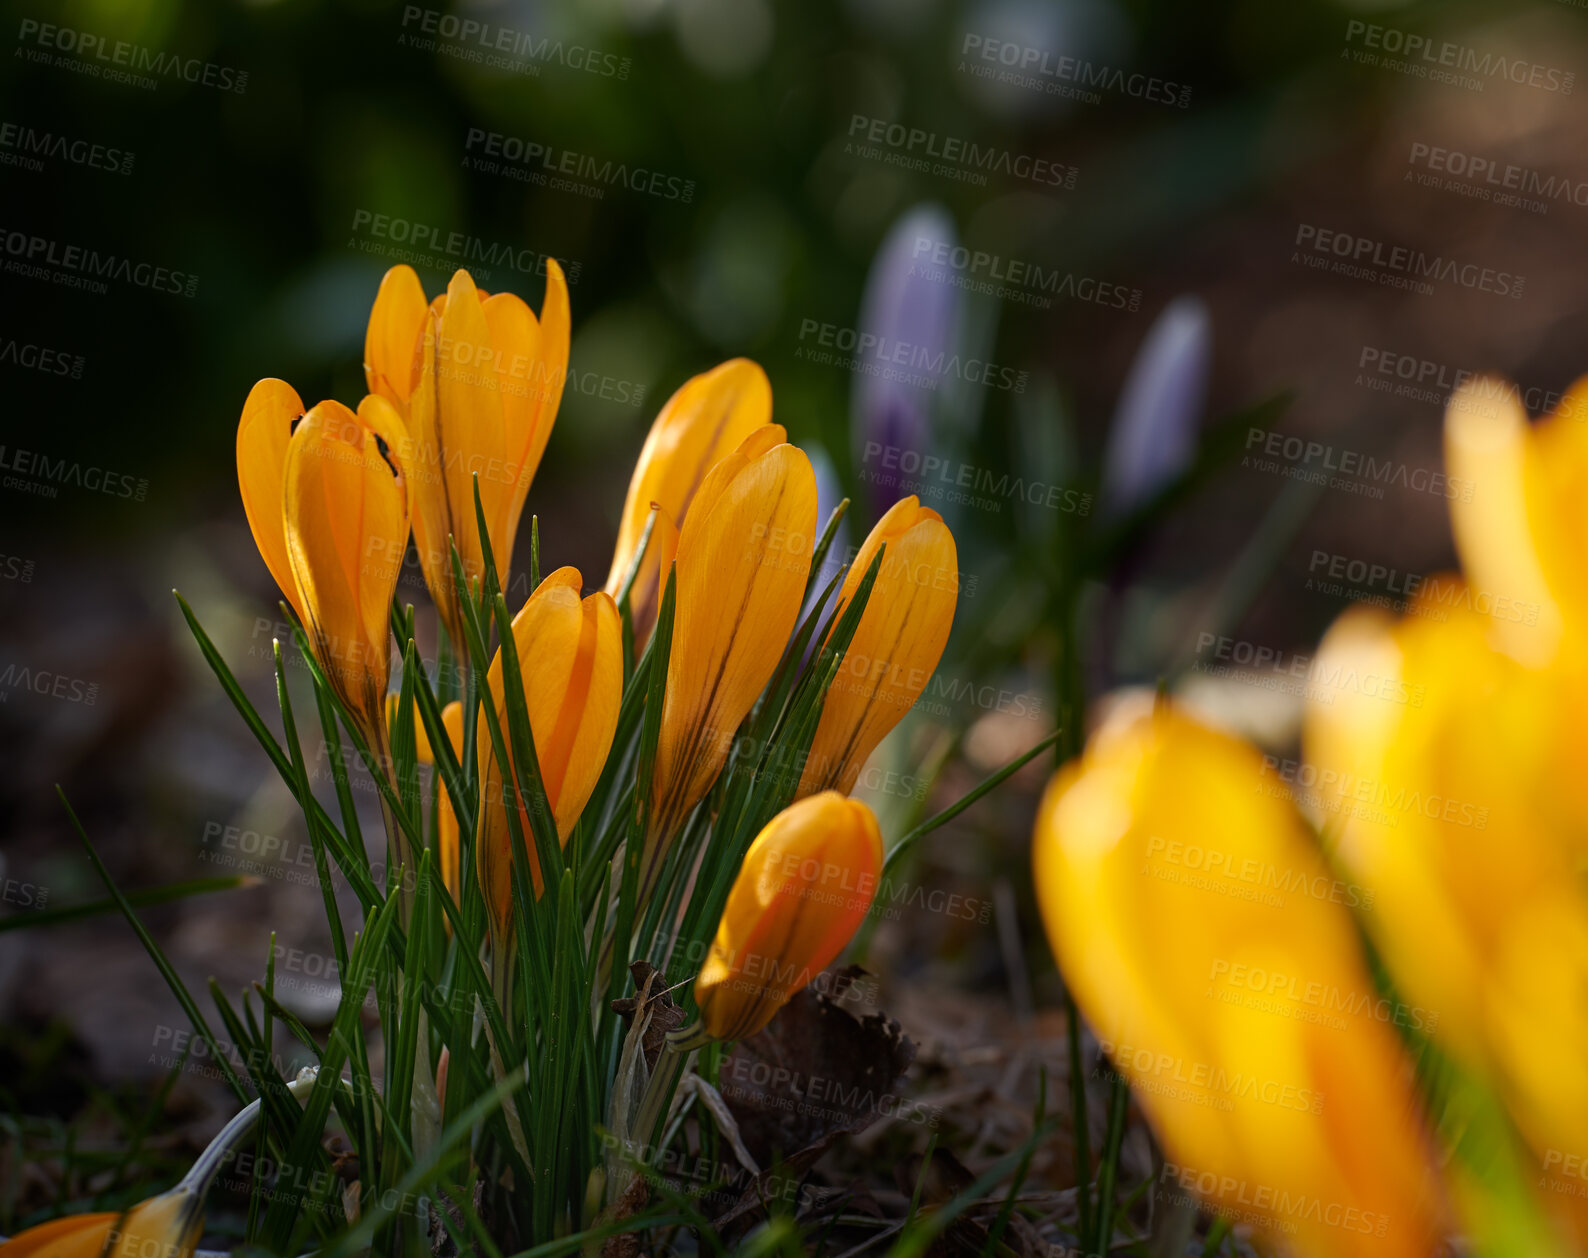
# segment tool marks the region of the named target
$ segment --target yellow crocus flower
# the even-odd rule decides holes
[[[952,624],[958,593],[957,550],[951,533],[937,512],[921,506],[914,495],[897,501],[878,521],[851,564],[835,610],[834,626],[881,548],[886,547],[879,573],[842,665],[827,694],[799,788],[800,796],[831,787],[848,794],[874,748],[901,720],[921,694],[941,658]]]
[[[1581,880],[1588,850],[1588,781],[1581,772],[1581,714],[1570,681],[1553,668],[1531,668],[1494,646],[1497,616],[1478,613],[1473,588],[1445,577],[1427,585],[1402,621],[1365,607],[1343,614],[1324,639],[1316,666],[1332,675],[1375,677],[1374,686],[1343,688],[1332,703],[1309,705],[1304,738],[1313,803],[1327,822],[1342,863],[1374,899],[1365,923],[1408,1002],[1436,1015],[1431,1031],[1468,1066],[1491,1078],[1538,1159],[1542,1180],[1588,1150],[1588,1077],[1561,1064],[1588,1056],[1588,901]],[[1588,1209],[1576,1194],[1556,1189],[1546,1194],[1588,1242]]]
[[[599,591],[581,600],[582,578],[577,568],[563,567],[547,576],[514,618],[511,626],[523,676],[526,705],[547,800],[555,821],[559,842],[565,844],[597,783],[615,735],[622,690],[621,622],[613,599]],[[505,809],[509,790],[516,789],[516,775],[500,766],[483,720],[477,733],[482,797],[476,850],[480,882],[497,931],[505,934],[512,909],[512,838]],[[486,685],[505,741],[511,745],[500,651],[489,668]],[[519,800],[518,809],[536,895],[543,889],[543,879],[525,806]]]
[[[202,1201],[199,1195],[179,1188],[139,1203],[124,1213],[104,1212],[68,1216],[31,1228],[0,1245],[0,1258],[190,1258],[203,1231]]]
[[[225,1125],[176,1187],[120,1212],[99,1212],[61,1217],[28,1229],[0,1245],[0,1258],[191,1258],[203,1231],[203,1203],[211,1182],[235,1147],[254,1127],[262,1104],[255,1100]],[[309,1067],[286,1085],[289,1093],[300,1101],[314,1084],[317,1072]]]
[[[1092,737],[1083,756],[1059,770],[1043,798],[1036,825],[1034,863],[1037,897],[1054,951],[1075,999],[1152,1121],[1168,1158],[1162,1188],[1192,1194],[1307,1255],[1427,1257],[1436,1231],[1436,1214],[1410,1069],[1394,1030],[1395,1007],[1379,997],[1333,880],[1291,804],[1269,788],[1260,754],[1239,740],[1205,728],[1166,705],[1149,712],[1125,704]]]
[[[646,560],[631,586],[630,600],[637,641],[644,642],[654,624],[660,597],[661,575],[669,569],[677,544],[677,532],[708,472],[757,429],[771,422],[773,394],[762,367],[747,359],[733,359],[686,381],[668,400],[655,418],[634,470],[623,509],[612,565],[605,589],[616,598],[632,566],[653,507],[657,513]]]
[[[708,473],[694,497],[681,532],[676,563],[676,598],[667,681],[652,784],[652,807],[641,882],[642,904],[670,841],[724,766],[737,729],[772,676],[798,619],[815,538],[817,493],[814,472],[805,453],[787,442],[783,427],[769,424],[755,431]]]
[[[402,454],[412,484],[414,539],[427,586],[456,648],[464,643],[460,594],[454,587],[448,538],[455,539],[466,574],[472,581],[483,573],[483,551],[478,534],[473,485],[476,474],[493,554],[506,589],[521,513],[555,420],[568,368],[570,321],[567,288],[560,266],[548,259],[545,299],[539,319],[516,294],[480,292],[467,271],[456,271],[445,293],[428,306],[410,268],[393,268],[382,282],[367,329],[365,369],[369,387],[395,404],[405,419],[411,444]]]
[[[742,1040],[761,1030],[780,1008],[838,957],[871,908],[881,875],[883,855],[879,827],[867,805],[827,790],[794,803],[776,816],[753,840],[729,894],[710,951],[693,988],[705,1032],[717,1040]]]
[[[304,414],[296,392],[279,380],[263,380],[251,391],[237,434],[237,459],[243,504],[259,551],[301,621],[316,660],[378,759],[387,760],[389,744],[384,708],[390,669],[390,609],[409,535],[408,497],[403,468],[396,452],[406,440],[400,419],[388,401],[372,395],[365,398],[356,413],[336,401],[325,401]]]

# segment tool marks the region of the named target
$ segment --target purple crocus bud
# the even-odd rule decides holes
[[[1102,476],[1101,511],[1106,518],[1125,514],[1179,475],[1191,460],[1206,390],[1211,358],[1211,320],[1202,300],[1189,295],[1176,298],[1152,325],[1128,372],[1110,432]]]
[[[937,278],[933,257],[941,258],[958,244],[953,222],[945,209],[933,203],[912,207],[895,222],[876,253],[867,280],[858,325],[864,347],[855,349],[858,364],[852,396],[851,425],[859,456],[859,480],[865,487],[876,517],[914,488],[911,468],[919,469],[923,457],[929,453],[931,408],[934,392],[930,365],[952,355],[959,329],[959,290]]]

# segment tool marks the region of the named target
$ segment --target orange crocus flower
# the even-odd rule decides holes
[[[602,591],[581,599],[582,577],[576,568],[564,567],[546,577],[511,623],[522,670],[526,705],[543,784],[561,843],[565,844],[598,782],[615,734],[622,689],[621,622],[613,599]],[[482,797],[476,850],[480,882],[497,931],[505,936],[512,909],[512,839],[505,806],[510,789],[516,789],[516,775],[500,766],[484,724],[477,733]],[[511,743],[500,651],[490,666],[486,685],[505,741]],[[517,804],[536,895],[543,889],[543,879],[524,803]]]
[[[555,420],[568,368],[570,321],[567,288],[560,266],[548,259],[545,301],[539,318],[513,293],[484,294],[464,269],[455,273],[445,294],[426,307],[418,280],[407,266],[394,268],[384,278],[371,314],[366,337],[366,376],[370,390],[390,400],[404,417],[411,443],[403,454],[413,488],[413,532],[422,570],[440,616],[460,653],[464,642],[460,593],[454,587],[449,538],[455,541],[467,576],[475,580],[483,574],[483,555],[474,503],[475,476],[500,581],[506,589],[521,512]]]
[[[869,569],[879,549],[886,548],[871,594],[836,678],[829,689],[799,787],[800,796],[831,787],[847,794],[876,745],[894,728],[920,696],[941,657],[951,629],[958,593],[957,550],[951,533],[937,512],[921,506],[914,495],[896,502],[878,522],[850,566],[835,610],[833,626]]]
[[[868,806],[827,790],[794,803],[777,815],[752,842],[729,894],[713,943],[693,989],[705,1032],[717,1040],[745,1039],[762,1029],[789,999],[837,958],[872,907],[881,875],[883,855],[879,827]]]
[[[676,599],[667,680],[652,786],[652,807],[641,879],[642,904],[675,833],[726,763],[735,732],[772,676],[797,620],[804,592],[816,526],[816,482],[809,460],[776,424],[756,430],[708,473],[696,494],[681,532],[676,563]]]

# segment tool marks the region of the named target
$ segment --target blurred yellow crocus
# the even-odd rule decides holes
[[[1580,711],[1569,680],[1553,669],[1532,669],[1493,646],[1496,617],[1478,612],[1476,591],[1455,578],[1427,584],[1400,622],[1376,609],[1354,608],[1339,619],[1321,643],[1317,667],[1331,674],[1373,676],[1385,684],[1345,689],[1330,703],[1309,705],[1305,730],[1305,799],[1322,817],[1343,865],[1374,900],[1365,923],[1407,1001],[1438,1015],[1430,1030],[1469,1067],[1492,1079],[1538,1159],[1542,1186],[1572,1158],[1588,1152],[1588,1075],[1562,1065],[1588,1057],[1588,899],[1581,881],[1588,851],[1588,778],[1581,772],[1584,744]],[[1547,1195],[1577,1218],[1578,1237],[1588,1242],[1588,1208],[1565,1180]]]
[[[1475,592],[1504,610],[1490,625],[1496,645],[1528,664],[1543,665],[1557,654],[1565,626],[1561,617],[1575,605],[1579,631],[1588,602],[1581,594],[1582,577],[1570,569],[1588,560],[1588,540],[1572,522],[1571,502],[1559,501],[1560,471],[1549,466],[1556,458],[1569,465],[1569,448],[1588,415],[1579,396],[1574,403],[1577,419],[1554,416],[1532,426],[1514,386],[1495,377],[1480,377],[1465,383],[1450,399],[1443,428],[1453,533],[1462,567]],[[1561,564],[1573,552],[1576,560]]]
[[[476,474],[493,556],[506,589],[520,516],[557,414],[568,367],[570,320],[566,283],[557,262],[548,259],[545,297],[539,320],[524,301],[512,293],[481,293],[466,270],[455,272],[446,292],[427,307],[417,278],[408,267],[393,267],[382,282],[368,324],[365,355],[367,387],[399,407],[412,444],[402,454],[412,483],[414,539],[427,586],[456,648],[463,649],[462,610],[451,564],[449,538],[455,539],[466,576],[474,580],[483,574],[483,550],[478,533],[473,487]]]
[[[686,381],[667,401],[653,423],[632,475],[623,510],[612,565],[605,589],[616,598],[628,578],[653,507],[657,512],[645,561],[635,577],[629,594],[637,641],[643,643],[655,622],[661,589],[661,575],[668,570],[676,551],[679,530],[707,473],[757,429],[771,422],[773,394],[762,367],[748,359],[733,359]]]
[[[1049,938],[1076,1001],[1152,1121],[1167,1154],[1161,1189],[1194,1196],[1307,1255],[1428,1257],[1437,1231],[1437,1214],[1408,1063],[1393,1028],[1402,1011],[1376,991],[1338,888],[1291,804],[1269,786],[1262,757],[1246,744],[1200,725],[1166,705],[1152,710],[1126,703],[1093,736],[1083,757],[1059,770],[1040,805],[1034,843],[1035,888]]]
[[[262,380],[250,393],[237,434],[238,474],[245,512],[262,557],[299,617],[316,660],[378,759],[386,763],[389,745],[384,709],[390,669],[390,609],[409,536],[408,495],[403,466],[396,452],[406,441],[400,418],[386,399],[367,395],[356,414],[340,403],[326,400],[304,414],[296,392],[279,380]]]
[[[652,786],[652,806],[641,880],[641,904],[679,827],[725,765],[737,729],[772,676],[799,616],[814,540],[817,498],[814,473],[805,452],[788,443],[781,425],[763,425],[707,473],[692,502],[680,536],[676,564],[676,598],[667,681]]]
[[[547,576],[511,622],[522,673],[525,700],[546,797],[554,818],[559,842],[565,844],[598,782],[615,734],[622,689],[621,622],[613,599],[603,591],[581,599],[582,577],[578,570],[566,566]],[[512,837],[505,806],[512,790],[516,799],[516,774],[501,767],[483,721],[477,733],[482,797],[476,852],[480,882],[497,931],[505,935],[512,908]],[[487,687],[505,743],[512,749],[500,650],[489,668]],[[536,895],[544,886],[526,807],[520,800],[517,805]]]
[[[883,855],[879,828],[871,809],[832,790],[797,801],[777,815],[752,841],[729,895],[705,964],[697,976],[694,992],[705,1033],[717,1040],[742,1040],[760,1031],[780,1008],[838,957],[871,908],[881,875]]]
[[[1445,447],[1452,526],[1464,576],[1426,582],[1401,621],[1373,608],[1354,608],[1335,622],[1319,650],[1319,670],[1387,679],[1381,687],[1344,689],[1331,704],[1310,703],[1305,727],[1306,789],[1353,877],[1374,891],[1376,904],[1366,923],[1394,978],[1410,999],[1440,1012],[1436,1033],[1443,1046],[1490,1081],[1533,1151],[1542,1196],[1583,1246],[1588,1245],[1588,1197],[1570,1167],[1588,1165],[1588,1077],[1562,1064],[1588,1056],[1588,894],[1581,879],[1588,855],[1588,746],[1581,718],[1588,686],[1588,376],[1571,386],[1550,415],[1531,424],[1514,384],[1482,376],[1458,388],[1445,411]]]
[[[873,749],[899,722],[922,693],[940,659],[952,625],[958,590],[957,552],[953,536],[937,512],[921,506],[914,495],[897,501],[878,522],[851,564],[834,613],[834,626],[880,550],[886,547],[878,575],[842,665],[827,694],[799,788],[800,795],[831,788],[848,794]]]

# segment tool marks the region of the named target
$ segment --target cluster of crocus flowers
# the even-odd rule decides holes
[[[568,359],[569,303],[561,272],[551,262],[540,316],[511,293],[486,294],[461,270],[432,302],[407,266],[387,272],[372,309],[365,344],[366,395],[356,412],[330,401],[305,412],[296,392],[279,380],[260,381],[248,399],[238,431],[238,467],[245,508],[261,554],[302,623],[321,670],[390,775],[390,607],[411,533],[428,588],[458,657],[466,657],[462,592],[455,583],[452,547],[470,584],[481,577],[488,548],[504,583],[524,502],[555,418]],[[539,775],[559,846],[567,844],[612,755],[624,685],[624,613],[639,643],[650,634],[669,578],[676,589],[667,668],[643,845],[639,902],[646,903],[676,838],[722,772],[742,724],[786,658],[809,588],[818,529],[816,480],[809,457],[773,422],[771,386],[758,364],[737,358],[688,380],[658,413],[631,480],[606,588],[584,598],[580,572],[561,568],[542,581],[510,624]],[[823,824],[857,809],[843,800],[874,748],[912,706],[938,663],[951,628],[958,587],[956,546],[941,517],[909,497],[889,509],[856,555],[829,616],[829,635],[880,554],[875,585],[838,674],[826,694],[796,796],[822,799]],[[514,830],[523,838],[537,897],[550,876],[522,788],[533,776],[498,755],[489,717],[509,751],[514,746],[501,650],[477,686],[475,834],[463,836],[456,802],[445,787],[434,823],[443,880],[459,896],[461,845],[470,841],[496,941],[512,921]],[[442,723],[455,756],[464,754],[464,711],[456,701],[442,710]],[[413,864],[397,825],[387,817],[396,859]],[[433,760],[427,736],[416,726],[418,760]]]
[[[730,454],[720,458],[690,494],[676,552],[676,607],[653,787],[653,805],[642,888],[648,888],[681,825],[722,770],[738,727],[778,667],[803,603],[817,524],[815,478],[809,460],[774,423],[752,430]],[[959,584],[955,541],[940,516],[911,497],[899,501],[880,520],[850,564],[830,625],[839,618],[880,552],[877,576],[838,675],[828,690],[797,794],[832,788],[849,793],[869,755],[919,698],[942,655],[952,624]],[[699,466],[702,451],[742,409],[761,410],[760,372],[749,364],[729,363],[684,387],[656,422],[670,427],[666,446],[652,438],[646,449],[672,449],[688,471]],[[643,468],[647,485],[673,487],[677,503],[683,471]],[[638,535],[641,474],[631,489],[624,524]],[[716,395],[713,405],[678,400],[697,387]],[[633,564],[621,538],[612,580]]]
[[[1367,969],[1348,911],[1327,893],[1331,878],[1292,803],[1264,788],[1264,760],[1251,746],[1200,725],[1164,703],[1146,711],[1124,703],[1051,783],[1039,809],[1034,845],[1036,891],[1050,940],[1075,999],[1152,1121],[1166,1151],[1165,1190],[1193,1194],[1308,1255],[1427,1257],[1437,1232],[1437,1213],[1410,1068],[1397,1040],[1393,1004],[1381,998]],[[1292,892],[1279,905],[1243,894],[1248,870],[1273,871]]]
[[[1439,1011],[1438,1040],[1465,1065],[1491,1080],[1537,1160],[1539,1190],[1580,1247],[1588,1246],[1588,1203],[1562,1170],[1588,1148],[1588,1079],[1577,1065],[1588,1053],[1588,896],[1581,879],[1588,837],[1588,789],[1581,718],[1588,667],[1588,517],[1581,488],[1588,484],[1588,380],[1577,383],[1554,413],[1530,425],[1512,385],[1480,378],[1456,393],[1446,413],[1446,462],[1456,493],[1450,502],[1463,575],[1429,581],[1400,620],[1374,608],[1352,608],[1333,626],[1320,649],[1319,668],[1366,671],[1386,680],[1378,694],[1418,696],[1416,704],[1351,692],[1308,708],[1304,750],[1319,788],[1315,803],[1351,876],[1376,894],[1366,925],[1406,998]]]
[[[794,994],[806,986],[838,957],[872,907],[882,872],[882,844],[876,819],[866,804],[828,790],[796,802],[773,819],[751,843],[729,895],[706,961],[693,988],[705,1035],[721,1041],[744,1039],[761,1030]]]

